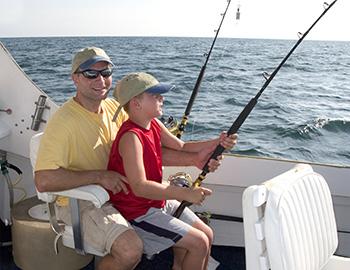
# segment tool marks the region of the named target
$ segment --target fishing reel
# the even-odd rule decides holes
[[[170,176],[169,175],[168,181],[170,184],[171,185],[181,187],[185,187],[189,188],[192,187],[193,183],[193,181],[191,177],[188,173],[183,172],[179,172],[175,174]],[[205,224],[209,225],[211,216],[211,213],[209,212],[195,212],[195,213]]]
[[[169,176],[168,181],[170,184],[171,185],[175,186],[184,187],[190,188],[191,187],[193,182],[191,176],[187,173],[183,172],[179,172],[173,175]]]
[[[164,117],[163,115],[160,119],[160,120],[171,133],[176,136],[177,134],[179,124],[177,120],[172,116]]]

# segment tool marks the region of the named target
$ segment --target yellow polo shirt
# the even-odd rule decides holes
[[[113,99],[108,99],[101,101],[102,113],[99,114],[90,112],[76,102],[72,98],[62,105],[49,121],[42,137],[41,142],[39,147],[35,171],[63,168],[77,171],[84,170],[101,170],[106,169],[112,144],[121,125],[127,118],[127,114],[123,111],[119,113],[115,122],[111,122],[119,103]]]

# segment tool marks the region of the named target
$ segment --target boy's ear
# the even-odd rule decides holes
[[[136,97],[135,97],[131,99],[130,102],[134,108],[135,107],[136,109],[140,109],[141,108],[141,104],[139,99]]]

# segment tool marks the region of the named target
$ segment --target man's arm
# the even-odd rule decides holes
[[[60,191],[75,188],[81,186],[92,184],[97,184],[115,193],[122,191],[127,192],[126,185],[122,182],[126,182],[126,178],[117,173],[118,172],[103,170],[76,171],[59,168],[52,170],[40,170],[35,172],[35,185],[39,192],[45,192]]]
[[[196,161],[198,158],[198,154],[196,153],[186,152],[174,150],[166,147],[162,147],[162,162],[164,166],[195,166]]]
[[[232,149],[235,145],[237,141],[237,134],[232,134],[229,136],[227,136],[227,132],[222,132],[219,137],[214,139],[197,141],[191,141],[185,142],[179,139],[175,136],[158,120],[157,120],[160,126],[161,130],[161,139],[162,145],[168,148],[180,151],[189,152],[195,152],[197,153],[205,149],[209,148],[213,150],[220,144],[226,149]]]
[[[164,147],[162,147],[162,161],[164,166],[194,166],[198,168],[198,169],[202,169],[206,163],[213,152],[214,148],[206,148],[201,151],[197,153],[189,152],[178,151]],[[214,172],[220,165],[223,157],[224,156],[220,155],[217,160],[211,159],[208,164],[210,172]]]
[[[220,138],[205,141],[191,142],[184,142],[180,140],[170,133],[162,123],[160,123],[162,139],[162,161],[164,166],[195,166],[200,169],[202,169],[208,160],[219,143],[226,149],[232,149],[235,145],[237,141],[237,134],[232,134],[229,136],[227,136],[226,132],[222,132],[219,137]],[[214,171],[220,166],[220,162],[224,156],[220,155],[217,160],[211,159],[208,164],[210,173]]]

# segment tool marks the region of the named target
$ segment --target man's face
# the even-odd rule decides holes
[[[100,101],[106,98],[109,90],[112,84],[112,76],[104,77],[100,74],[95,78],[86,78],[82,73],[72,74],[73,81],[77,89],[77,95],[81,101],[82,99],[90,101]],[[98,71],[105,70],[111,66],[106,62],[98,62],[91,66],[88,70],[94,70]]]

